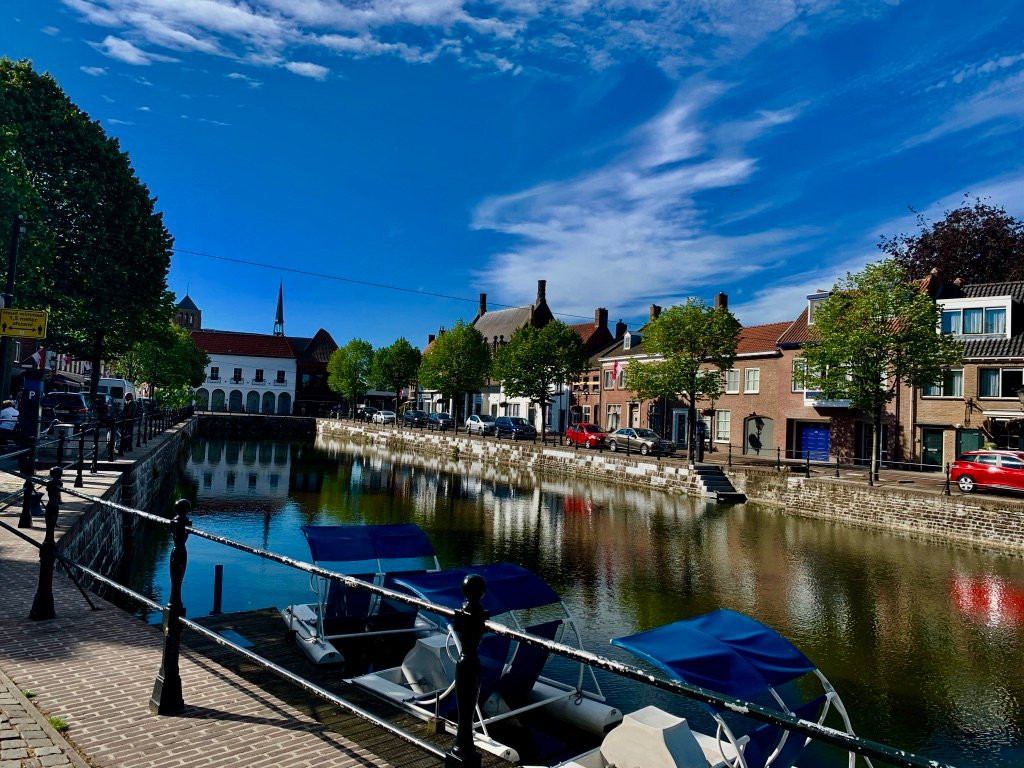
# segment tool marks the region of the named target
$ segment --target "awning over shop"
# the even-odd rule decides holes
[[[74,391],[86,389],[89,380],[85,376],[68,371],[51,371],[46,376],[44,381],[52,387],[59,387]]]

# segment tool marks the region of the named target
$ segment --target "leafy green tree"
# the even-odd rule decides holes
[[[456,411],[453,415],[458,425],[461,421],[459,396],[478,391],[485,385],[491,366],[490,349],[482,334],[475,327],[460,320],[453,328],[437,336],[429,350],[423,356],[418,375],[419,385],[424,388],[441,392],[443,398],[454,403]]]
[[[23,279],[17,290],[19,306],[49,310],[48,346],[94,363],[91,389],[94,393],[103,359],[115,359],[128,352],[136,341],[157,337],[173,315],[173,301],[166,287],[172,241],[146,187],[139,181],[118,143],[67,98],[52,76],[36,74],[29,62],[0,59],[0,129],[13,137],[13,148],[41,205],[28,228],[42,242],[53,242],[52,255],[32,248],[26,254],[26,272],[39,272],[43,261],[49,279],[37,284]]]
[[[350,403],[350,416],[355,417],[355,403],[364,396],[369,388],[370,371],[374,355],[372,345],[365,340],[354,338],[345,345],[335,350],[328,362],[328,387],[345,398]]]
[[[421,353],[403,337],[398,339],[389,346],[375,350],[370,371],[370,380],[377,388],[395,391],[395,412],[399,411],[400,391],[415,381],[421,361]]]
[[[960,277],[971,283],[1014,281],[1024,280],[1024,222],[1007,214],[1004,208],[976,199],[973,204],[967,203],[946,213],[943,219],[931,224],[921,213],[916,216],[920,230],[918,234],[902,234],[880,241],[878,247],[904,268],[912,279],[924,278],[934,268],[938,268],[942,276],[950,280]]]
[[[915,288],[906,270],[893,259],[869,265],[861,273],[851,274],[835,285],[830,296],[815,309],[814,328],[820,341],[805,348],[802,357],[806,362],[806,387],[820,392],[823,400],[849,400],[852,407],[862,410],[871,417],[873,425],[871,472],[876,478],[882,417],[885,407],[895,396],[902,383],[922,387],[938,383],[947,369],[962,360],[962,345],[939,333],[940,308],[926,293]]]
[[[704,398],[714,400],[720,395],[722,372],[733,366],[741,325],[726,307],[709,307],[700,299],[690,298],[682,305],[674,306],[663,312],[643,329],[642,341],[645,352],[660,358],[649,362],[631,361],[626,369],[625,386],[641,399],[673,398],[685,396],[688,404],[687,444],[692,457],[698,401]]]
[[[578,379],[588,368],[588,359],[579,335],[564,323],[555,320],[538,329],[530,324],[515,331],[508,343],[499,347],[494,357],[493,370],[495,378],[501,381],[506,397],[526,397],[541,410],[542,432],[546,421],[545,406],[560,386]]]
[[[156,390],[175,390],[199,387],[205,380],[205,369],[209,362],[209,356],[198,348],[188,331],[175,323],[169,322],[161,329],[155,329],[156,337],[138,342],[124,355],[116,361],[113,367],[117,374],[134,382],[147,382]]]

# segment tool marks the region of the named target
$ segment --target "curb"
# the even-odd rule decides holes
[[[74,768],[92,768],[66,739],[50,725],[48,720],[31,701],[21,691],[14,681],[10,678],[0,669],[0,689],[5,687],[11,697],[15,699],[24,711],[32,718],[55,747],[59,748],[63,754]]]

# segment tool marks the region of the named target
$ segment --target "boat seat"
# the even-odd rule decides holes
[[[386,598],[381,598],[376,613],[368,618],[367,631],[384,631],[411,630],[415,625],[418,609],[414,606],[397,600]],[[391,590],[408,593],[408,590],[396,584],[396,580],[408,576],[427,572],[423,569],[418,570],[388,573],[384,576],[382,586]]]
[[[324,608],[324,631],[327,636],[360,633],[365,631],[372,601],[373,595],[369,590],[348,587],[341,581],[331,579]],[[353,574],[354,578],[373,583],[374,574]]]
[[[480,685],[478,703],[486,702],[495,691],[505,666],[511,646],[510,637],[493,634],[487,634],[482,640],[479,647],[480,671]],[[450,693],[441,700],[438,707],[439,714],[447,719],[454,720],[457,715],[457,697],[453,686]]]
[[[548,649],[525,643],[519,643],[507,670],[500,677],[496,690],[509,705],[513,707],[526,703],[528,695],[536,683],[549,657]],[[562,618],[524,628],[526,633],[548,640],[554,641],[563,622]]]

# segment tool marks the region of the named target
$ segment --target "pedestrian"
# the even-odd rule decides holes
[[[18,422],[20,412],[16,409],[12,400],[8,399],[3,401],[0,411],[0,443],[5,444],[15,441],[15,432]]]
[[[138,404],[135,400],[131,391],[124,394],[124,404],[122,412],[124,426],[122,432],[122,452],[128,452],[132,450],[133,435],[135,423],[138,413]]]

